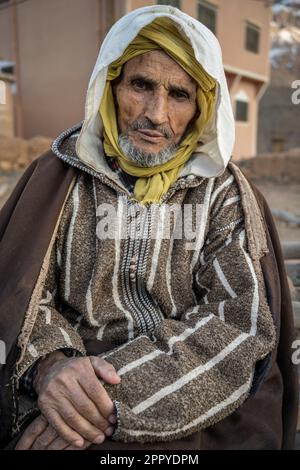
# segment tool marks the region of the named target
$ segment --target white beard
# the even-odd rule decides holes
[[[161,165],[172,159],[175,155],[178,145],[173,144],[166,148],[156,153],[145,152],[137,148],[131,141],[127,135],[121,134],[118,139],[119,146],[125,157],[133,161],[140,167],[152,167],[156,166]]]

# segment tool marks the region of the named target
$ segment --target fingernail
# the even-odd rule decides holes
[[[97,444],[101,444],[104,440],[106,438],[102,435],[99,435],[93,442],[93,443]]]
[[[110,427],[105,430],[105,434],[108,436],[112,435],[113,431],[114,431],[114,427]]]
[[[119,378],[118,374],[114,371],[109,371],[108,374],[110,377],[115,377]]]
[[[112,424],[116,424],[117,420],[116,416],[113,414],[109,416],[108,421]]]
[[[84,443],[84,441],[82,440],[78,440],[74,442],[74,446],[78,447],[82,447]]]

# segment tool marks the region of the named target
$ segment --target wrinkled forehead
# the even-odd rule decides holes
[[[196,85],[195,81],[182,67],[179,62],[178,62],[161,49],[156,49],[158,50],[148,51],[129,60],[123,65],[121,73],[122,77],[128,78],[130,76],[139,74],[148,76],[150,79],[152,75],[159,77],[162,81],[172,78],[182,82]]]

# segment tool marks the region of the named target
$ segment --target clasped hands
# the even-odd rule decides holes
[[[99,379],[111,384],[118,384],[121,380],[113,366],[101,358],[94,356],[75,358],[67,358],[61,351],[56,351],[45,358],[38,367],[38,373],[34,381],[34,387],[38,395],[38,404],[41,414],[28,426],[15,448],[17,450],[78,450],[85,449],[92,444],[101,444],[107,436],[112,435],[116,421],[116,415],[113,403]]]

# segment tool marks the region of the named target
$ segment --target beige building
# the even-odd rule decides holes
[[[269,78],[269,63],[268,59],[271,12],[268,0],[178,0],[157,2],[144,0],[27,0],[20,2],[13,0],[0,0],[0,58],[13,61],[16,65],[14,72],[17,80],[15,109],[16,133],[27,138],[36,135],[55,136],[64,129],[83,119],[85,95],[89,79],[102,39],[113,22],[127,12],[139,7],[160,3],[172,4],[206,24],[216,35],[221,43],[224,65],[236,118],[236,143],[233,154],[235,159],[255,155],[257,138],[257,117],[258,103],[267,85]]]
[[[14,81],[14,77],[9,74],[7,74],[0,72],[0,136],[7,136],[11,137],[15,135],[14,120],[14,102],[13,95]]]

